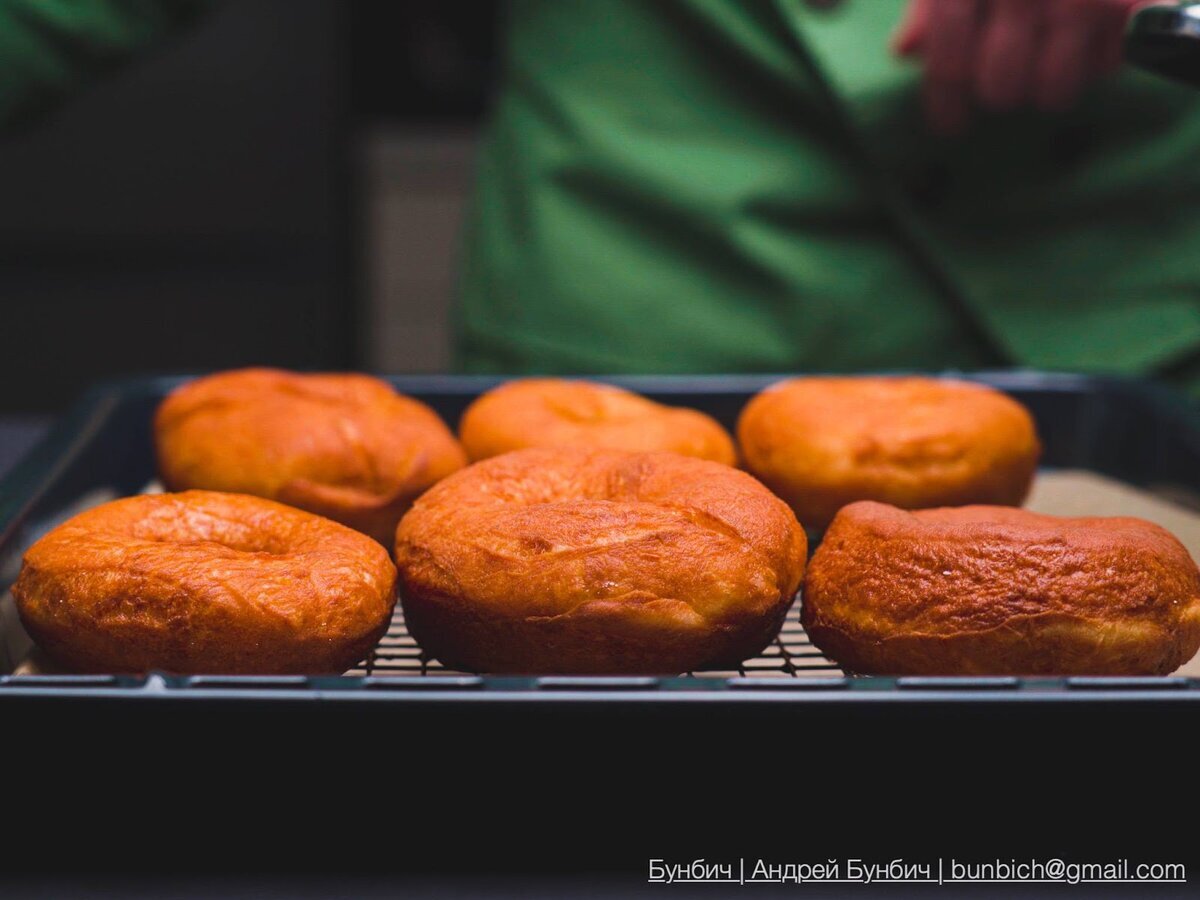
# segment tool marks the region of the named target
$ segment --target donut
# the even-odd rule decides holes
[[[737,461],[732,438],[716,420],[696,410],[665,406],[622,388],[600,383],[554,379],[525,379],[508,382],[484,394],[468,407],[460,423],[459,436],[470,460],[477,461],[515,450],[536,447],[573,447],[638,451],[668,451],[732,465]]]
[[[301,374],[269,369],[247,369],[211,375],[188,383],[173,391],[158,408],[154,429],[160,476],[168,490],[200,489],[249,494],[273,499],[336,520],[391,546],[398,520],[418,494],[467,463],[463,452],[442,420],[424,404],[396,392],[385,381],[358,374]]]
[[[728,466],[675,454],[565,448],[534,448],[506,454],[472,465],[429,490],[400,522],[395,551],[406,623],[422,648],[451,668],[480,672],[547,674],[639,674],[676,673],[734,664],[760,651],[774,637],[792,603],[806,560],[806,537],[790,510],[752,477]]]
[[[1200,649],[1200,573],[1184,547],[1167,530],[1136,518],[1065,518],[1005,507],[979,506],[911,512],[865,500],[840,510],[811,561],[804,586],[802,621],[815,646],[847,670],[861,674],[916,675],[1162,675],[1174,671]]]
[[[68,669],[85,672],[136,673],[157,670],[185,674],[294,674],[341,673],[363,658],[386,631],[395,602],[395,570],[385,549],[368,537],[322,517],[257,497],[201,491],[124,498],[87,510],[50,531],[28,550],[12,590],[22,624],[51,660]]]
[[[815,377],[786,380],[754,396],[739,418],[738,437],[746,468],[790,504],[805,527],[823,530],[842,506],[858,500],[876,500],[909,509],[973,504],[1020,505],[1029,491],[1041,450],[1031,415],[1017,402],[988,386],[952,380],[911,377]]]

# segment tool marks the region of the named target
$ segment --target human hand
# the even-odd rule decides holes
[[[949,135],[963,131],[975,107],[1000,111],[1031,105],[1049,112],[1069,107],[1089,82],[1116,69],[1121,64],[1124,29],[1132,12],[1159,0],[913,0],[893,40],[894,49],[900,56],[920,58],[924,68],[923,104],[927,121],[936,132]]]

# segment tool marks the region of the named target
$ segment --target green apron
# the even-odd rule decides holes
[[[929,135],[917,109],[918,71],[890,55],[886,44],[904,0],[849,0],[834,13],[812,11],[800,0],[515,0],[510,5],[502,91],[480,163],[479,182],[467,234],[458,313],[460,365],[489,372],[707,372],[1019,366],[1161,374],[1200,384],[1200,141],[1200,94],[1131,72],[1108,79],[1069,115],[1020,114],[980,118],[967,137],[952,142]]]

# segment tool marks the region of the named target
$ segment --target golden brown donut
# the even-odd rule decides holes
[[[1028,492],[1041,450],[1031,416],[1020,404],[991,387],[959,381],[913,377],[813,377],[783,381],[758,394],[744,409],[738,422],[738,438],[747,469],[790,504],[805,527],[823,529],[843,505],[869,498],[907,508],[967,505],[971,503],[1021,505]]]
[[[460,439],[470,459],[477,461],[514,450],[535,447],[573,447],[638,451],[669,451],[731,465],[737,461],[732,437],[712,418],[695,410],[666,406],[616,386],[590,382],[555,379],[528,379],[510,381],[482,395],[466,410],[459,428]]]
[[[452,668],[496,673],[677,673],[737,662],[760,651],[774,636],[792,602],[806,559],[806,537],[789,509],[749,475],[721,464],[672,454],[541,447],[515,452],[480,462],[443,481],[417,501],[398,528],[396,550],[406,622],[422,648]]]
[[[386,631],[395,602],[395,570],[385,549],[364,535],[322,517],[257,497],[201,491],[132,497],[107,503],[78,515],[49,532],[28,550],[13,592],[21,619],[31,636],[54,661],[75,671],[114,673],[159,670],[178,673],[251,674],[341,673],[363,658]]]
[[[910,512],[871,501],[847,505],[836,517],[810,563],[803,596],[803,624],[815,645],[849,671],[865,674],[1155,675],[1171,673],[1200,649],[1200,573],[1184,547],[1167,531],[1147,521],[1131,518],[1060,518],[1007,507],[978,506]]]
[[[160,404],[154,424],[161,479],[170,491],[194,488],[251,494],[275,500],[331,518],[367,534],[390,548],[398,520],[417,495],[467,462],[461,448],[439,417],[424,404],[402,395],[379,379],[357,374],[301,374],[269,369],[245,369],[203,377],[179,387]]]

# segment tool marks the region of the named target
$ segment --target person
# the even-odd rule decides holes
[[[465,237],[458,312],[458,365],[468,371],[503,373],[706,372],[979,368],[1005,366],[1153,374],[1200,388],[1200,98],[1189,89],[1120,66],[1122,31],[1139,0],[510,0],[499,93],[479,163],[479,178]],[[135,40],[186,18],[197,5],[183,0],[78,0],[69,6],[142,23]],[[2,0],[0,39],[15,47],[14,21],[65,27],[64,2]],[[37,48],[39,56],[63,58],[93,44],[54,39]],[[13,105],[0,94],[0,116]]]
[[[1139,4],[1120,0],[847,0],[828,10],[794,0],[612,0],[602,3],[513,0],[500,96],[481,161],[477,198],[469,225],[461,294],[461,363],[471,371],[712,372],[1016,366],[1161,375],[1200,385],[1200,165],[1200,105],[1193,91],[1132,70],[1115,73],[1125,21]]]

